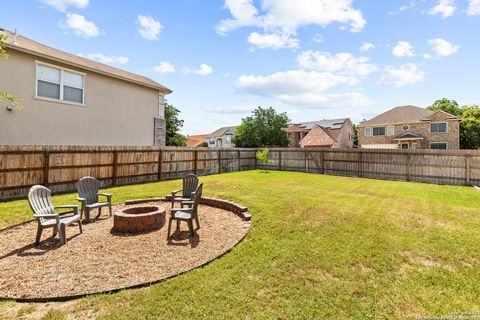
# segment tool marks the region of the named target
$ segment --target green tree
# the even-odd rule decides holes
[[[268,108],[257,107],[252,113],[252,115],[242,119],[241,125],[236,130],[232,142],[238,147],[249,147],[253,148],[258,147],[286,147],[289,143],[289,138],[287,133],[282,130],[287,127],[290,120],[286,114],[287,113],[277,113],[272,107]]]
[[[446,98],[442,98],[444,99],[437,100],[430,106],[426,108],[433,111],[440,110],[441,110],[461,118],[463,110],[455,100],[450,100]]]
[[[265,148],[261,151],[257,151],[256,153],[256,157],[259,162],[264,166],[264,172],[267,172],[266,167],[266,166],[270,164],[271,162],[272,161],[268,159],[269,148]]]
[[[12,95],[7,92],[0,91],[0,102],[5,101],[9,101],[15,109],[21,109],[22,105],[15,95]],[[0,57],[4,59],[7,59],[9,55],[8,54],[6,50],[5,43],[7,39],[5,35],[0,33]]]
[[[176,108],[172,105],[168,103],[165,103],[165,109],[166,131],[166,146],[186,146],[187,138],[183,135],[179,133],[182,127],[183,127],[184,121],[179,118],[180,110]]]
[[[353,129],[353,144],[354,146],[358,146],[358,126],[355,124],[352,125]]]

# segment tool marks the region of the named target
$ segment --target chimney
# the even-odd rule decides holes
[[[15,45],[17,45],[17,30],[15,27],[15,29],[12,42],[11,43]]]

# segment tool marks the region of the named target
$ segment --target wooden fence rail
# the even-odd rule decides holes
[[[26,195],[30,186],[37,184],[46,185],[55,192],[70,191],[74,189],[74,183],[84,176],[94,176],[103,182],[104,186],[112,186],[180,178],[188,173],[203,175],[263,168],[255,159],[256,149],[226,148],[222,149],[205,148],[143,147],[88,147],[66,146],[0,146],[0,200],[22,197]],[[465,150],[453,151],[429,150],[334,149],[272,148],[269,153],[270,164],[266,168],[270,170],[296,171],[347,176],[356,176],[380,179],[402,180],[446,184],[463,185],[480,184],[480,151]]]

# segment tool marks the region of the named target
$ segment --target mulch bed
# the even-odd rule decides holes
[[[170,203],[152,202],[151,205],[164,206],[167,210],[163,225],[159,230],[133,235],[118,234],[112,231],[113,217],[109,217],[106,209],[99,219],[84,226],[83,234],[79,234],[78,225],[73,225],[67,228],[67,245],[61,246],[58,237],[51,239],[52,229],[44,230],[41,244],[35,248],[36,221],[0,231],[0,296],[4,298],[31,299],[64,297],[104,292],[161,280],[204,264],[226,252],[242,239],[248,230],[248,224],[231,212],[216,208],[205,206],[199,206],[200,228],[192,238],[188,236],[186,223],[181,223],[181,232],[173,234],[170,242],[166,241]],[[125,209],[124,205],[114,206],[114,211]],[[142,207],[146,204],[139,204],[128,207]],[[175,221],[172,228],[174,233]]]

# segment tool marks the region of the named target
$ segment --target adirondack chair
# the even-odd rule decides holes
[[[51,192],[47,187],[36,185],[29,190],[28,197],[28,201],[31,209],[38,224],[35,244],[38,245],[40,241],[43,229],[49,228],[53,228],[53,236],[55,237],[58,231],[61,243],[64,244],[67,242],[66,235],[66,226],[70,225],[77,222],[81,233],[83,232],[80,215],[78,213],[78,206],[76,205],[53,206],[51,198]],[[72,210],[61,214],[56,213],[54,209],[70,209]],[[68,213],[73,213],[69,215],[65,215]]]
[[[188,225],[190,236],[194,236],[193,221],[194,219],[197,225],[197,229],[201,228],[200,227],[198,215],[198,206],[202,197],[203,183],[198,186],[198,187],[192,194],[192,200],[182,202],[182,208],[172,208],[171,211],[168,228],[167,235],[167,242],[170,238],[171,226],[174,219],[177,223],[176,229],[179,230],[181,221],[186,221]]]
[[[84,177],[76,183],[76,187],[79,194],[79,196],[77,199],[81,204],[81,216],[85,216],[85,222],[90,222],[90,212],[94,209],[98,209],[98,215],[94,218],[97,219],[101,214],[101,210],[104,206],[109,208],[109,215],[112,216],[112,208],[111,201],[112,195],[105,193],[99,193],[99,191],[101,184],[99,181],[92,177]],[[99,196],[103,196],[106,197],[106,201],[102,202],[99,201]]]
[[[197,176],[193,174],[187,174],[183,179],[183,189],[179,190],[172,191],[172,199],[171,197],[172,209],[177,201],[178,202],[180,203],[184,201],[188,201],[192,200],[192,192],[193,192],[197,189],[199,180]],[[182,191],[182,195],[176,195]]]

